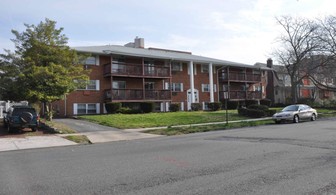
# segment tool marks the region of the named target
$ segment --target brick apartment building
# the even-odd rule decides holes
[[[90,81],[85,88],[79,89],[65,96],[63,100],[54,102],[54,108],[60,117],[67,116],[89,114],[101,114],[106,113],[105,107],[105,103],[110,102],[120,102],[125,106],[135,106],[141,102],[154,102],[156,106],[156,111],[169,111],[169,104],[174,103],[180,104],[181,110],[191,110],[191,103],[200,103],[205,111],[209,102],[216,102],[225,100],[224,94],[228,94],[228,100],[235,101],[250,99],[259,100],[266,97],[266,91],[267,74],[264,68],[256,67],[243,64],[194,55],[190,52],[168,50],[155,48],[144,48],[144,38],[135,38],[134,42],[129,43],[123,46],[112,45],[98,46],[78,47],[74,48],[77,52],[92,55],[85,61],[85,68],[91,70],[90,77]]]

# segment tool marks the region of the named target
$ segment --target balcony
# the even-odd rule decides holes
[[[104,76],[116,76],[137,77],[142,77],[155,78],[155,77],[159,78],[163,78],[170,77],[170,72],[169,67],[150,65],[145,65],[137,64],[117,63],[113,63],[111,67],[111,64],[105,64],[104,67]]]
[[[232,81],[237,82],[252,82],[252,83],[256,82],[260,82],[261,80],[261,75],[259,74],[252,74],[238,73],[234,73],[232,72],[228,74],[224,73],[220,75],[219,76],[219,81],[222,82]]]
[[[169,90],[147,90],[143,91],[142,89],[113,89],[111,93],[111,90],[105,90],[104,95],[105,99],[108,100],[121,102],[124,101],[141,101],[160,100],[171,100],[171,91]]]
[[[258,99],[262,99],[262,93],[259,91],[230,91],[229,94],[229,99],[234,100],[247,100]],[[219,93],[221,101],[222,100],[224,99],[224,91],[220,91]]]

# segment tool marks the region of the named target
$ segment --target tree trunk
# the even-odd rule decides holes
[[[297,88],[297,83],[293,82],[291,82],[291,92],[292,100],[292,104],[296,104],[297,103],[298,95],[297,91],[298,93]]]
[[[49,101],[46,105],[47,119],[48,121],[52,121],[53,117],[53,113],[52,106],[50,102]]]

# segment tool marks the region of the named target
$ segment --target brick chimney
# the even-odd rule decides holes
[[[267,67],[272,68],[273,66],[273,60],[270,58],[268,58],[267,61]]]
[[[142,38],[136,37],[134,41],[134,47],[137,48],[144,48],[144,38]]]

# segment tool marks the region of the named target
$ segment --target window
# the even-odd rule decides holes
[[[77,114],[86,114],[86,104],[78,104],[77,107]]]
[[[155,83],[153,82],[146,82],[145,85],[145,90],[154,90],[154,87]]]
[[[89,57],[85,60],[85,64],[88,65],[96,65],[96,57],[92,56],[90,57]]]
[[[86,86],[86,89],[91,90],[96,90],[96,80],[90,80]]]
[[[201,72],[204,73],[209,73],[209,66],[207,65],[201,65]]]
[[[210,92],[210,84],[202,84],[202,92]],[[216,92],[216,84],[214,84],[213,89],[214,92]]]
[[[87,104],[87,111],[86,109],[87,113],[88,114],[96,114],[97,113],[96,110],[96,104]]]
[[[99,108],[100,104],[98,103],[80,103],[76,104],[75,102],[74,107],[74,113],[75,115],[79,114],[77,115],[91,114],[95,114],[99,113]]]
[[[154,75],[155,73],[155,68],[154,61],[152,60],[145,60],[144,63],[145,73],[150,75]]]
[[[83,83],[84,81],[77,81],[77,80],[74,82],[81,83],[82,83],[80,86],[78,86],[77,90],[99,90],[100,86],[99,87],[100,81],[98,80],[90,80],[85,83]]]
[[[126,82],[124,81],[113,81],[113,89],[126,89]]]
[[[172,71],[182,71],[182,64],[179,62],[172,62]]]
[[[182,92],[183,90],[183,83],[172,83],[172,91],[177,92]]]
[[[210,85],[208,84],[202,84],[202,92],[210,92]]]
[[[229,85],[225,84],[223,85],[222,86],[222,90],[224,91],[228,91],[228,86]]]
[[[203,110],[209,110],[209,102],[202,102],[203,104]]]

